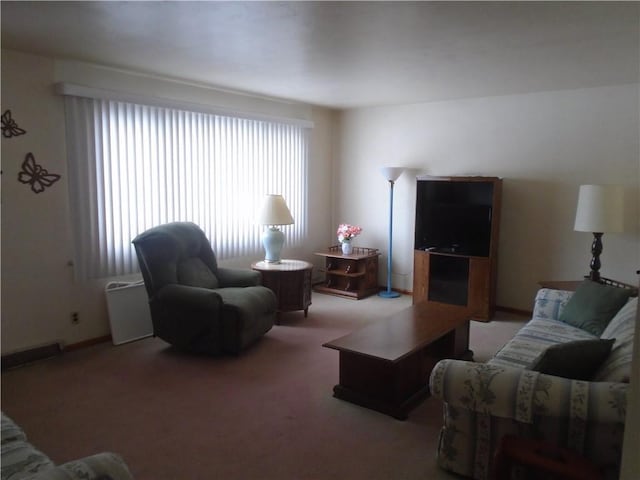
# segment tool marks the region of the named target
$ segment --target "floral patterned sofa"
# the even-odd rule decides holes
[[[442,360],[434,367],[430,379],[431,394],[444,402],[444,424],[441,430],[437,455],[438,464],[441,468],[479,480],[491,479],[491,462],[502,437],[508,434],[537,439],[578,452],[598,467],[607,479],[617,479],[621,457],[627,392],[631,369],[631,360],[638,298],[629,298],[638,291],[630,291],[621,308],[617,311],[599,336],[561,321],[562,313],[575,292],[543,289],[537,292],[532,319],[486,364],[455,360]],[[614,339],[608,355],[589,379],[578,380],[532,370],[543,352],[553,345],[581,340]]]
[[[123,460],[116,454],[105,452],[68,462],[57,466],[43,453],[36,449],[29,443],[23,430],[2,412],[0,429],[1,439],[1,480],[134,480]]]

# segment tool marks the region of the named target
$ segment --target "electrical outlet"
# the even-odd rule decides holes
[[[71,317],[71,323],[75,325],[77,325],[79,322],[79,313],[77,312],[72,312]]]

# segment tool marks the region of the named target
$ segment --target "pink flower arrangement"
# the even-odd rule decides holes
[[[337,230],[338,240],[342,243],[346,241],[350,241],[362,232],[362,228],[360,227],[347,224],[340,224]]]

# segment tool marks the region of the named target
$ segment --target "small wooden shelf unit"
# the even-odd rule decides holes
[[[343,255],[340,245],[330,247],[327,251],[314,253],[325,258],[325,283],[314,287],[315,291],[325,293],[342,296],[357,300],[379,292],[378,279],[378,258],[380,254],[377,248],[354,247],[351,255]]]

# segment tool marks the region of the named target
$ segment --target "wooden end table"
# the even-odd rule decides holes
[[[339,384],[334,387],[335,397],[390,415],[400,420],[406,419],[409,411],[429,394],[428,379],[433,368],[438,361],[445,358],[457,358],[472,359],[472,353],[469,349],[470,311],[465,307],[423,302],[412,306],[384,320],[378,321],[323,345],[339,351]]]
[[[506,435],[501,439],[493,461],[494,480],[511,480],[511,470],[513,465],[522,465],[541,474],[543,474],[534,478],[548,478],[568,480],[604,480],[604,476],[594,464],[586,458],[567,448],[560,447],[540,440],[520,437],[513,435]]]
[[[581,280],[551,281],[545,280],[537,282],[541,288],[545,288],[570,291],[574,291],[589,277],[585,277]],[[619,281],[603,277],[600,277],[599,283],[620,288],[630,289],[632,298],[638,296],[638,287],[634,285],[629,284]]]
[[[300,260],[284,259],[279,263],[270,263],[263,261],[256,262],[251,265],[251,268],[262,273],[262,284],[271,289],[275,294],[278,300],[278,313],[283,312],[300,310],[304,310],[304,316],[307,317],[308,312],[308,308],[311,303],[312,263]]]
[[[575,291],[582,282],[582,280],[553,281],[544,280],[537,282],[541,288],[546,288],[556,290]]]

